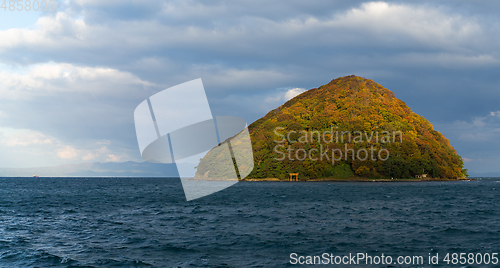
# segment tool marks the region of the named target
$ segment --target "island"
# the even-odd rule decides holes
[[[462,159],[444,136],[433,128],[432,124],[425,118],[415,113],[402,101],[397,98],[394,93],[371,80],[357,76],[352,75],[338,78],[322,86],[308,90],[285,103],[248,126],[253,149],[254,163],[253,171],[244,179],[250,181],[394,181],[465,180],[468,176]],[[209,152],[204,159],[216,161],[217,155]],[[204,170],[201,165],[198,170]],[[208,163],[212,161],[201,161]]]

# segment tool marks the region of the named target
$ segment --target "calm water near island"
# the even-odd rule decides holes
[[[427,260],[428,253],[489,253],[500,252],[500,179],[484,179],[475,181],[441,182],[243,182],[204,198],[189,202],[185,201],[180,181],[175,179],[131,178],[0,178],[0,267],[292,267],[290,254],[319,255],[325,252],[340,255],[362,252],[376,256],[382,254],[395,256],[422,255]],[[414,267],[418,266],[396,264],[389,267]],[[359,265],[344,265],[341,267],[359,267]],[[370,267],[388,267],[384,264]],[[432,267],[426,263],[420,267]],[[467,267],[485,267],[471,265]]]

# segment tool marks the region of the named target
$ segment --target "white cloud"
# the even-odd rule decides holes
[[[346,13],[338,15],[336,19],[332,21],[332,25],[340,26],[352,29],[367,31],[380,38],[395,37],[401,35],[414,41],[419,41],[423,43],[438,45],[444,45],[454,47],[458,44],[465,42],[470,43],[476,42],[470,38],[483,34],[482,28],[475,20],[456,14],[448,14],[434,7],[404,4],[391,4],[384,2],[369,2],[361,5],[361,7],[352,9]],[[390,39],[386,41],[402,41],[400,40]]]
[[[109,148],[110,141],[106,140],[99,140],[85,143],[85,148],[79,148],[73,145],[63,142],[56,138],[34,130],[26,129],[5,128],[0,128],[0,147],[2,162],[0,166],[15,166],[16,157],[22,154],[22,158],[29,159],[31,166],[48,165],[87,162],[91,161],[96,162],[115,162],[123,160],[131,160],[128,155],[119,151],[114,151]]]
[[[280,89],[276,92],[266,97],[265,97],[264,101],[267,103],[271,103],[276,105],[280,105],[285,102],[288,101],[293,98],[306,91],[306,89],[302,88],[292,88],[285,91],[281,89]]]
[[[63,159],[68,159],[72,160],[78,157],[79,155],[79,154],[78,150],[70,146],[66,146],[58,150],[57,151],[57,156]]]
[[[490,116],[496,117],[500,117],[500,111],[491,111],[490,114]]]
[[[488,25],[474,17],[452,13],[435,6],[412,4],[398,4],[382,2],[369,2],[348,10],[343,10],[329,16],[304,15],[299,12],[275,19],[264,17],[233,14],[234,10],[223,4],[208,5],[197,1],[175,1],[166,3],[148,20],[122,20],[111,23],[90,24],[77,16],[70,10],[59,12],[54,16],[41,17],[34,28],[12,29],[0,32],[0,51],[28,50],[57,57],[61,55],[71,59],[76,53],[96,54],[101,52],[111,59],[117,52],[133,61],[144,56],[144,52],[153,49],[180,49],[191,52],[207,52],[222,56],[237,57],[247,56],[274,59],[309,48],[331,49],[339,46],[368,47],[413,49],[415,47],[440,50],[443,54],[461,55],[472,58],[462,60],[462,64],[468,64],[469,60],[492,62],[496,62],[498,39],[496,35],[499,25]],[[174,16],[182,16],[190,19],[174,24],[162,23],[163,20],[170,20]],[[81,5],[85,13],[86,5],[95,6],[94,1],[81,1]]]
[[[124,158],[128,158],[125,154],[113,153],[109,148],[105,146],[100,147],[98,146],[104,142],[98,141],[93,143],[94,148],[90,149],[79,149],[69,145],[64,146],[60,145],[57,151],[57,156],[62,159],[69,160],[76,160],[88,162],[89,161],[117,162]]]
[[[197,19],[218,16],[224,16],[228,11],[227,5],[221,5],[223,4],[210,6],[203,3],[189,0],[183,0],[179,1],[174,1],[164,2],[161,9],[161,13],[166,16],[177,19],[184,18],[195,18]]]
[[[89,151],[90,152],[88,152],[82,156],[82,160],[85,161],[91,161],[97,158],[99,154],[93,153]]]
[[[74,19],[65,12],[59,12],[54,16],[44,16],[39,18],[34,29],[24,28],[18,29],[16,28],[0,31],[0,53],[4,49],[11,48],[15,48],[19,46],[31,46],[35,45],[39,48],[56,49],[65,46],[84,45],[78,41],[84,40],[85,33],[88,31],[84,21],[80,19]]]
[[[120,156],[112,155],[114,154],[109,154],[108,156],[107,154],[107,159],[105,159],[109,162],[119,162],[121,158]]]
[[[284,97],[286,101],[287,101],[293,98],[306,91],[305,89],[301,88],[295,88],[291,89],[286,92]]]
[[[140,92],[143,88],[154,86],[154,84],[140,79],[136,76],[130,73],[120,71],[115,69],[98,67],[82,67],[64,63],[52,64],[48,63],[29,67],[23,70],[26,74],[22,74],[6,71],[0,71],[0,80],[3,82],[0,85],[0,92],[3,98],[16,99],[23,99],[41,95],[50,95],[56,93],[86,93],[94,95],[110,95],[124,97],[128,97],[135,92]]]
[[[40,145],[53,144],[55,139],[40,132],[26,129],[20,129],[18,130],[10,128],[5,128],[0,128],[0,144],[4,146],[10,147],[23,146],[23,147],[33,145]]]
[[[464,158],[462,158],[464,163],[466,163],[474,161],[474,159]]]

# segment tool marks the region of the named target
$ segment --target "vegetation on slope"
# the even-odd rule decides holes
[[[253,147],[255,166],[248,178],[272,178],[287,179],[290,173],[300,173],[300,179],[314,179],[326,177],[345,178],[353,176],[372,178],[413,178],[424,173],[433,178],[457,179],[466,176],[462,159],[442,134],[434,130],[429,121],[415,113],[402,101],[396,98],[394,93],[371,80],[355,76],[338,78],[323,86],[309,90],[271,111],[267,115],[251,124],[249,128]],[[367,151],[387,149],[375,161],[372,156],[365,160],[362,152],[359,158],[352,155],[362,149]],[[321,151],[327,150],[345,153],[341,160],[332,162],[332,155],[320,159]],[[335,136],[343,132],[353,134],[351,139],[347,139],[347,133],[342,141]],[[362,135],[363,139],[354,140],[355,134]],[[308,155],[302,161],[294,156],[305,156],[304,152]]]

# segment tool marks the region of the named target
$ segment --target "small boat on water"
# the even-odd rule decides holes
[[[34,178],[38,178],[40,176],[36,175],[33,175]]]

